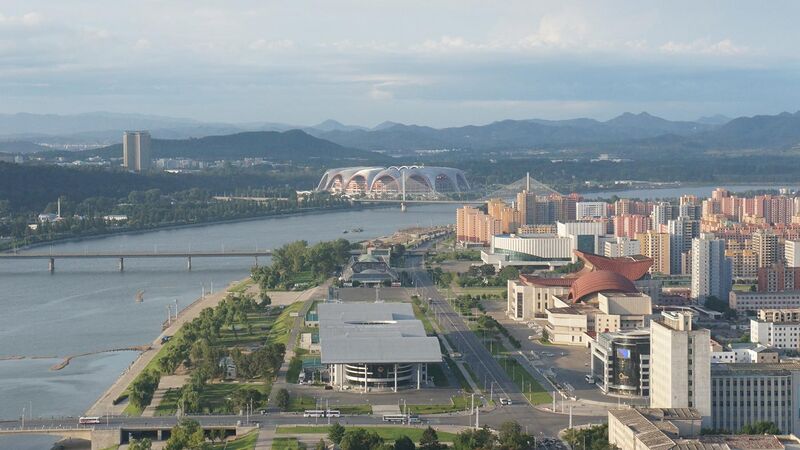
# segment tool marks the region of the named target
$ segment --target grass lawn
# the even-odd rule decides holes
[[[451,397],[451,404],[417,405],[407,405],[412,412],[418,414],[434,414],[464,411],[468,409],[471,405],[471,395],[458,395]]]
[[[202,410],[211,413],[225,413],[230,412],[227,400],[227,398],[231,396],[233,392],[241,388],[248,387],[257,389],[262,392],[262,402],[258,403],[254,402],[254,408],[265,406],[267,398],[269,393],[270,385],[266,384],[230,383],[216,383],[214,384],[207,384],[202,390],[200,397],[200,403]]]
[[[312,397],[304,395],[290,395],[290,403],[288,411],[293,412],[302,412],[306,410],[313,409],[317,408],[317,401]]]
[[[342,414],[355,415],[365,415],[372,414],[372,406],[365,404],[363,405],[345,405],[341,406],[337,405],[329,407],[332,409],[338,409]]]
[[[420,300],[415,300],[412,304],[413,311],[416,318],[421,321],[425,330],[426,334],[430,336],[435,335],[435,332],[430,320],[425,313],[424,314],[420,305]]]
[[[520,387],[523,394],[534,404],[548,403],[552,402],[552,398],[549,392],[545,391],[541,385],[525,368],[521,366],[517,360],[512,357],[508,357],[505,362],[499,361],[515,384]]]
[[[506,296],[506,289],[502,287],[497,286],[493,287],[461,287],[455,284],[454,284],[452,288],[453,292],[457,294],[469,294],[473,296],[477,296],[485,294],[488,296],[494,295],[502,299]]]
[[[277,318],[264,312],[256,312],[247,314],[248,322],[251,327],[252,333],[250,333],[244,323],[239,323],[235,324],[236,332],[230,327],[223,327],[220,331],[219,345],[223,347],[246,346],[257,344],[262,344],[268,337],[272,326]]]
[[[274,438],[272,445],[272,450],[298,450],[306,448],[300,445],[298,440],[294,438]]]
[[[252,278],[248,278],[241,281],[236,284],[229,289],[228,288],[228,292],[237,293],[244,293],[250,285],[251,285],[255,282]]]
[[[254,450],[258,436],[258,431],[254,431],[227,443],[214,444],[211,448],[214,450]]]
[[[273,324],[268,335],[269,342],[274,343],[282,343],[288,346],[288,340],[290,331],[294,324],[295,317],[291,317],[291,313],[299,313],[301,310],[304,302],[296,302],[283,309],[283,310]]]
[[[393,441],[403,436],[407,436],[416,442],[420,439],[425,428],[393,426],[385,426],[373,427],[364,427],[366,430],[378,433],[385,441]],[[277,434],[291,435],[312,434],[328,434],[329,426],[277,426]],[[455,434],[447,432],[436,431],[441,442],[453,442],[455,438]],[[355,427],[345,427],[347,431]]]
[[[169,389],[165,394],[160,404],[156,407],[155,416],[171,416],[176,414],[180,397],[180,389]]]
[[[753,284],[734,284],[732,287],[733,290],[739,292],[748,292],[752,289],[750,288],[756,285]]]

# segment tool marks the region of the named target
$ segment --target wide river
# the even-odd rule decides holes
[[[203,289],[221,289],[232,281],[245,277],[253,263],[252,258],[194,258],[192,272],[186,271],[186,261],[181,259],[161,259],[125,260],[125,272],[118,272],[116,260],[57,260],[55,273],[49,274],[46,260],[0,261],[0,357],[22,356],[26,359],[0,359],[0,420],[21,417],[24,408],[26,417],[32,412],[34,417],[77,416],[83,413],[136,357],[136,352],[107,353],[74,359],[64,370],[53,371],[49,368],[68,355],[147,344],[159,334],[162,321],[166,318],[166,308],[177,300],[182,308],[199,297]],[[272,249],[300,238],[312,242],[343,237],[358,240],[388,235],[401,228],[454,223],[456,205],[411,206],[405,213],[396,208],[345,211],[272,218],[105,237],[38,248],[37,252],[175,251]],[[33,437],[22,439],[0,438],[0,449],[49,449],[54,439],[47,437]],[[138,304],[134,298],[139,290],[144,291],[143,302]],[[362,233],[342,234],[355,227],[364,228]]]

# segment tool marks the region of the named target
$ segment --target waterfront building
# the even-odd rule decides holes
[[[713,235],[703,234],[699,237],[692,240],[691,297],[702,303],[708,296],[713,296],[723,300],[727,298],[731,290],[732,278],[731,263],[725,256],[725,241],[721,239],[715,239]]]
[[[606,202],[598,201],[592,201],[590,202],[584,201],[576,203],[576,219],[581,220],[607,217],[608,204]]]
[[[779,292],[787,290],[795,290],[800,289],[800,267],[788,267],[780,262],[767,267],[760,267],[757,271],[757,290],[760,292]]]
[[[650,406],[660,408],[695,408],[703,417],[711,416],[710,393],[710,332],[706,329],[693,329],[692,314],[683,312],[662,312],[662,317],[650,321],[651,345],[650,370]]]
[[[775,309],[800,308],[800,291],[764,292],[739,292],[731,290],[729,297],[729,307],[739,312],[756,311],[760,309]]]
[[[668,233],[655,232],[651,230],[637,235],[636,238],[640,243],[643,255],[647,256],[653,260],[653,264],[650,269],[651,273],[671,274],[671,270],[670,265],[671,261],[670,246],[670,237]]]
[[[599,333],[596,340],[590,342],[590,350],[591,360],[590,373],[599,389],[606,394],[612,394],[639,397],[645,397],[649,395],[650,383],[650,333],[648,329],[640,329],[603,333]]]
[[[518,228],[522,223],[521,213],[515,208],[507,204],[503,201],[499,199],[492,199],[487,202],[487,211],[488,215],[499,222],[500,233],[516,233]]]
[[[711,370],[711,429],[735,432],[744,426],[761,421],[772,422],[785,434],[800,432],[800,415],[797,415],[800,384],[800,362],[768,364],[713,364]]]
[[[468,243],[488,244],[494,235],[501,233],[501,224],[500,220],[482,212],[481,210],[469,206],[465,206],[458,209],[456,215],[456,238],[459,242]]]
[[[151,152],[151,138],[149,132],[145,131],[125,131],[123,137],[123,167],[131,171],[140,172],[150,170],[152,161]]]
[[[403,387],[420,388],[429,381],[427,364],[440,363],[442,359],[438,338],[427,336],[421,321],[416,319],[410,303],[322,303],[317,306],[319,325],[320,361],[327,366],[330,373],[330,384],[337,389],[363,389],[364,393],[373,390],[397,390]]]
[[[399,282],[399,276],[395,270],[390,267],[390,256],[371,253],[351,257],[351,259],[342,271],[340,279],[342,282],[369,286],[382,285],[388,283],[392,283]]]

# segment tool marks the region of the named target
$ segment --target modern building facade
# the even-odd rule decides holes
[[[608,204],[600,201],[584,201],[576,203],[576,219],[579,220],[599,218],[603,218],[607,217],[607,212]]]
[[[650,321],[651,344],[650,369],[650,406],[656,408],[695,408],[704,417],[711,416],[710,392],[710,331],[706,329],[693,329],[692,314],[681,312],[663,312],[661,318]]]
[[[800,432],[800,416],[797,412],[800,404],[800,363],[761,364],[714,364],[711,369],[711,407],[712,411],[710,427],[716,430],[735,432],[739,430],[745,425],[761,421],[773,422],[785,434]]]
[[[758,343],[765,346],[781,349],[792,350],[800,350],[800,322],[796,321],[775,321],[756,319],[751,319],[750,324],[750,338],[751,342]]]
[[[337,389],[388,390],[397,391],[401,387],[420,388],[428,379],[427,364],[442,362],[438,338],[427,336],[421,322],[415,318],[411,305],[407,303],[320,303],[318,308],[320,355],[321,363],[329,368],[331,386]]]
[[[732,278],[731,262],[725,257],[725,241],[706,234],[692,240],[691,297],[702,303],[708,296],[713,296],[723,300],[728,297],[731,290]]]
[[[590,342],[591,366],[591,373],[599,389],[607,394],[612,394],[637,397],[645,397],[649,395],[650,385],[650,333],[648,329],[639,329],[597,334],[597,339]]]
[[[151,138],[149,132],[145,131],[125,131],[123,137],[123,167],[131,171],[140,172],[150,170],[152,161],[151,148]]]
[[[671,268],[670,237],[668,233],[663,232],[647,231],[648,232],[639,234],[635,237],[640,243],[642,254],[652,259],[653,263],[650,269],[651,273],[671,274]]]
[[[787,266],[781,263],[777,263],[767,267],[760,267],[757,271],[757,290],[760,292],[779,292],[789,290],[795,290],[800,289],[800,267],[793,267]]]
[[[786,240],[784,243],[784,261],[787,267],[800,267],[800,241],[794,240]]]

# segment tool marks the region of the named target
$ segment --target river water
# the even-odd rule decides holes
[[[130,259],[125,261],[125,272],[117,271],[117,260],[57,260],[55,273],[48,273],[46,260],[0,261],[0,357],[23,356],[27,359],[0,359],[0,420],[28,416],[32,409],[33,417],[80,416],[136,357],[136,352],[107,353],[77,358],[59,372],[49,368],[68,355],[147,344],[159,334],[161,323],[166,317],[166,308],[177,299],[180,307],[186,306],[201,295],[202,290],[221,289],[232,281],[245,277],[253,263],[252,258],[195,258],[189,273],[184,259]],[[411,207],[404,213],[398,208],[355,210],[272,218],[105,237],[38,248],[36,252],[178,251],[272,249],[294,240],[303,239],[313,242],[344,237],[354,240],[361,240],[390,234],[400,228],[454,223],[456,205],[427,205]],[[47,437],[0,438],[0,449],[12,448],[21,450],[49,448],[54,439]],[[135,299],[138,290],[144,291],[144,301],[136,304]],[[355,227],[364,228],[362,233],[341,233]]]

